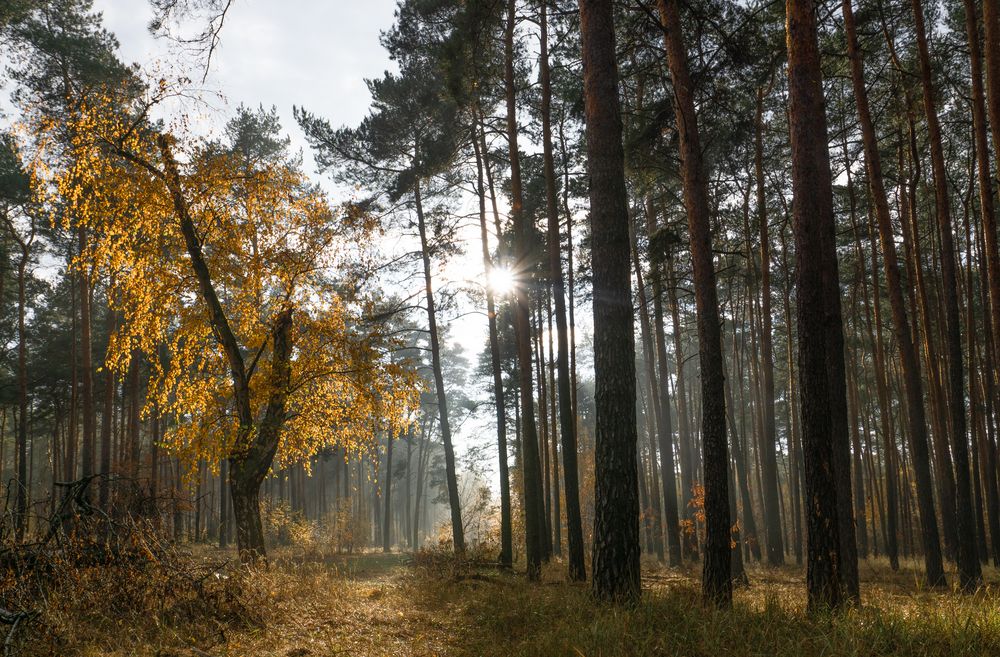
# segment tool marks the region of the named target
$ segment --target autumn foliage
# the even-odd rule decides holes
[[[379,430],[403,430],[417,401],[418,383],[408,363],[392,359],[395,342],[372,317],[378,296],[364,284],[367,265],[364,247],[378,227],[360,212],[334,209],[322,190],[307,181],[279,133],[275,114],[242,108],[221,142],[194,138],[180,124],[171,130],[146,124],[143,116],[166,95],[162,86],[155,98],[123,111],[108,99],[88,103],[75,114],[68,130],[72,137],[66,165],[58,169],[36,168],[37,187],[64,223],[85,228],[90,240],[74,264],[91,275],[107,279],[109,303],[120,319],[109,346],[107,365],[123,374],[138,351],[150,358],[152,373],[145,412],[169,419],[161,444],[191,466],[203,459],[214,465],[233,454],[238,434],[229,362],[199,285],[172,200],[164,153],[157,140],[168,140],[178,164],[180,184],[219,301],[246,362],[252,413],[260,418],[272,393],[270,377],[257,373],[271,356],[271,332],[280,314],[292,313],[291,374],[276,463],[282,465],[305,459],[327,445],[363,451]],[[40,145],[51,125],[43,120],[36,125]],[[39,152],[36,162],[53,161]]]

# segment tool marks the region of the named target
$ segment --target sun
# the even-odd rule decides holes
[[[493,293],[500,296],[504,296],[513,292],[515,280],[513,272],[509,269],[504,267],[495,267],[490,270],[488,278],[488,286]]]

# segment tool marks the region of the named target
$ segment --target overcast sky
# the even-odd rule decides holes
[[[365,115],[370,99],[364,79],[379,76],[391,64],[379,41],[380,32],[392,26],[395,0],[236,0],[229,12],[205,87],[223,93],[225,104],[219,103],[220,114],[230,115],[239,104],[277,106],[285,128],[299,145],[304,142],[292,118],[292,105],[298,105],[327,118],[335,125],[355,124]],[[146,0],[95,0],[95,8],[104,13],[105,25],[119,38],[123,60],[139,63],[149,71],[158,61],[166,65],[174,65],[176,58],[167,41],[154,39],[147,29],[152,13]]]

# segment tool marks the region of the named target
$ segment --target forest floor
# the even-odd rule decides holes
[[[645,563],[642,602],[630,610],[597,605],[589,598],[589,586],[566,583],[564,563],[548,564],[541,585],[529,585],[523,577],[489,567],[457,566],[446,558],[373,553],[350,556],[307,556],[277,552],[269,569],[246,576],[208,572],[197,586],[171,602],[168,588],[151,591],[148,599],[137,591],[144,583],[111,582],[108,594],[123,586],[117,605],[88,598],[53,600],[35,629],[28,628],[22,654],[186,657],[272,655],[282,657],[343,656],[548,656],[607,657],[651,655],[729,656],[900,655],[1000,655],[1000,572],[990,569],[986,574],[990,586],[973,596],[921,589],[916,562],[894,573],[877,560],[862,563],[863,607],[837,615],[807,616],[804,612],[804,577],[801,568],[751,569],[749,587],[736,590],[734,610],[721,613],[700,604],[697,565],[683,571]],[[221,552],[191,553],[191,559],[218,560]]]

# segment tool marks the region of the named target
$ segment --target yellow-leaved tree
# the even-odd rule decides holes
[[[380,429],[400,433],[418,402],[419,381],[410,365],[390,358],[395,345],[382,323],[370,320],[375,301],[365,282],[371,258],[365,247],[377,227],[364,214],[334,210],[323,193],[303,177],[297,158],[291,156],[274,111],[240,109],[219,141],[191,139],[183,128],[152,127],[145,118],[149,105],[126,108],[110,103],[91,103],[72,117],[73,162],[62,171],[38,170],[36,178],[52,203],[71,209],[60,214],[83,224],[92,236],[80,259],[109,280],[109,301],[123,319],[109,346],[109,366],[124,371],[135,349],[147,354],[153,364],[148,407],[169,418],[162,445],[190,464],[227,458],[239,553],[245,562],[265,556],[258,491],[276,459],[284,463],[306,458],[328,444],[362,450]]]

